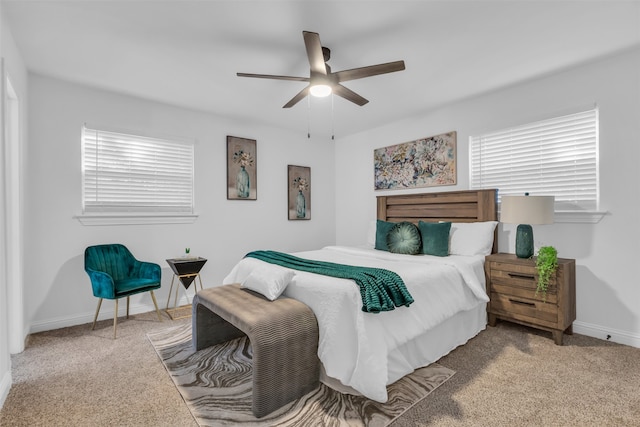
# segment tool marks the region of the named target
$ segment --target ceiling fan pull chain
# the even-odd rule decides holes
[[[307,135],[308,139],[310,139],[310,111],[311,107],[310,102],[310,97],[307,97],[307,102],[308,106],[307,113],[308,134]]]
[[[331,114],[332,134],[331,139],[334,140],[335,140],[335,128],[334,123],[335,125],[334,114],[334,95],[332,92],[331,97]]]

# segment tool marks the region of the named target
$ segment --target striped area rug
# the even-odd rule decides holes
[[[250,343],[246,337],[195,352],[191,346],[191,324],[186,324],[163,331],[147,334],[149,339],[197,422],[201,426],[341,426],[386,426],[451,377],[455,372],[437,364],[419,369],[388,387],[389,400],[383,404],[362,397],[342,394],[322,384],[318,388],[299,399],[260,419],[255,418],[251,411],[252,372],[251,367],[252,352]]]

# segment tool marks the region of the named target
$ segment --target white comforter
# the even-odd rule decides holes
[[[372,249],[335,246],[329,246],[320,250],[294,253],[298,257],[345,264],[383,268],[398,272],[415,301],[410,307],[401,307],[389,312],[375,314],[363,312],[359,288],[353,281],[297,271],[283,294],[308,305],[316,315],[319,326],[319,343],[318,354],[328,376],[339,380],[343,384],[351,387],[370,399],[380,402],[387,401],[387,354],[459,312],[469,310],[489,300],[485,291],[484,256],[471,257],[461,256],[438,257],[426,255],[399,255]],[[243,282],[255,266],[264,262],[253,258],[244,258],[232,270],[224,280],[224,284]]]

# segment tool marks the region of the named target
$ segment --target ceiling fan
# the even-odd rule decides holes
[[[314,96],[326,96],[333,93],[361,106],[367,104],[368,100],[340,84],[342,82],[404,70],[405,66],[404,61],[398,61],[369,66],[334,72],[326,62],[330,59],[330,49],[322,46],[320,41],[319,34],[314,32],[302,31],[310,67],[310,77],[301,77],[259,74],[237,73],[237,76],[259,78],[310,82],[307,86],[282,107],[289,108],[296,104],[310,93]]]

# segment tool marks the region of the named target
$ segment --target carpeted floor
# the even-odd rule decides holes
[[[488,328],[468,343],[441,359],[438,363],[456,371],[455,375],[394,422],[390,427],[445,426],[640,426],[640,349],[620,345],[579,335],[565,337],[565,346],[555,346],[548,333],[502,322],[495,328]],[[189,318],[160,323],[152,312],[119,320],[117,341],[112,339],[112,321],[100,322],[95,331],[84,325],[31,335],[25,352],[12,356],[13,386],[0,413],[0,426],[196,426],[190,412],[146,337],[147,333],[190,322]]]
[[[619,427],[624,426],[640,426],[640,349],[621,345],[577,334],[564,336],[564,346],[555,346],[550,333],[500,321],[496,327],[489,327],[468,343],[440,359],[438,363],[455,370],[457,374],[394,423],[392,427],[440,426],[490,426],[494,427],[533,426]]]

